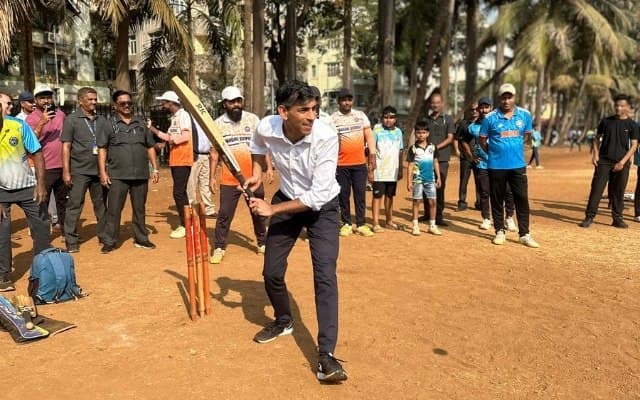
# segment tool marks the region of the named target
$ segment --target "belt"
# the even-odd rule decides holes
[[[195,154],[202,155],[210,155],[210,153],[208,152],[203,153],[199,152],[198,152]]]

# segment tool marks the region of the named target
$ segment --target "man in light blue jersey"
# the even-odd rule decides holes
[[[489,175],[491,196],[491,207],[496,235],[492,242],[497,245],[505,244],[504,214],[503,203],[505,199],[508,183],[513,193],[518,223],[519,241],[526,246],[534,248],[539,247],[538,243],[532,238],[529,232],[529,220],[528,185],[524,155],[524,143],[533,131],[531,114],[528,110],[515,106],[515,87],[509,83],[505,83],[499,88],[500,106],[484,118],[480,128],[479,141],[482,148],[488,155],[487,164]]]

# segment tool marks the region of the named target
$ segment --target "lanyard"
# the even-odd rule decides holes
[[[87,118],[82,118],[89,129],[95,141],[96,135],[96,118],[93,119],[91,125],[87,120]]]

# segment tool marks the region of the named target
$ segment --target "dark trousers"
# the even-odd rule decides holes
[[[635,192],[634,201],[634,217],[636,217],[640,216],[640,166],[638,166],[637,169],[637,179]]]
[[[263,274],[265,283],[265,289],[274,309],[276,324],[288,324],[292,319],[288,293],[285,281],[285,275],[287,267],[287,259],[303,227],[307,229],[313,268],[316,310],[318,325],[318,348],[320,353],[333,353],[337,342],[338,326],[338,290],[336,272],[336,267],[339,248],[339,223],[337,199],[333,199],[322,207],[320,211],[310,211],[293,214],[281,214],[272,217],[267,234]],[[279,191],[273,196],[272,205],[290,200]]]
[[[536,166],[538,166],[540,165],[539,158],[539,154],[538,147],[532,147],[532,152],[530,160],[529,159],[528,165],[532,165],[531,164],[535,159]]]
[[[365,221],[366,187],[368,176],[367,166],[364,164],[362,165],[337,167],[336,176],[337,181],[340,186],[339,201],[341,219],[344,224],[351,224],[350,203],[351,191],[353,191],[356,225],[360,226],[364,225]]]
[[[64,225],[69,192],[69,187],[64,182],[62,178],[62,168],[57,168],[53,169],[49,169],[45,170],[45,179],[44,177],[46,196],[45,201],[48,205],[51,192],[53,192],[55,199],[58,217],[58,224],[63,227]]]
[[[116,246],[119,241],[119,233],[121,222],[121,216],[127,194],[129,194],[132,210],[132,221],[135,241],[140,242],[144,242],[148,240],[148,232],[145,225],[145,207],[148,190],[148,179],[134,180],[126,180],[112,179],[107,198],[107,208],[105,216],[104,245]]]
[[[467,205],[467,189],[470,177],[472,173],[473,167],[473,162],[463,157],[460,161],[460,179],[459,188],[458,205]],[[477,183],[476,184],[476,203],[478,203],[479,196],[478,192]]]
[[[11,205],[15,204],[23,210],[30,230],[33,243],[33,256],[45,249],[51,247],[50,230],[50,221],[47,208],[48,202],[38,204],[33,199],[33,188],[28,188],[28,193],[21,191],[16,193],[27,195],[20,197],[14,201],[0,203],[5,209],[6,217],[0,219],[0,281],[12,281],[11,277],[12,257],[11,232]]]
[[[624,192],[628,181],[630,166],[628,162],[621,171],[615,172],[613,170],[614,162],[604,162],[600,161],[595,169],[591,184],[591,188],[585,216],[588,218],[594,218],[597,213],[600,200],[604,189],[608,182],[609,188],[608,192],[611,205],[611,213],[614,221],[623,221],[624,197]]]
[[[530,212],[528,200],[528,182],[526,172],[526,168],[512,169],[502,170],[488,169],[489,176],[490,188],[491,207],[494,225],[496,232],[504,229],[504,205],[509,185],[513,195],[519,231],[519,235],[522,236],[529,233],[529,216]]]
[[[231,224],[233,220],[239,199],[243,194],[235,186],[225,185],[220,185],[220,192],[219,211],[216,223],[215,234],[214,248],[219,248],[226,249],[227,243],[227,238]],[[266,218],[252,214],[251,215],[255,234],[258,246],[265,244],[266,228]],[[256,198],[264,199],[265,194],[263,184],[253,193]]]
[[[437,198],[436,199],[436,215],[435,220],[439,222],[443,220],[443,212],[445,204],[445,200],[444,196],[449,165],[449,161],[439,161],[440,176],[441,182],[441,186],[436,191]],[[423,198],[424,214],[425,218],[429,220],[432,216],[429,215],[429,211],[428,200],[423,192]]]
[[[73,184],[70,188],[64,224],[64,230],[66,246],[78,246],[78,241],[77,224],[83,209],[87,188],[89,192],[93,204],[94,214],[97,220],[96,234],[100,241],[104,243],[104,231],[105,221],[104,217],[106,208],[107,196],[107,188],[101,184],[99,176],[95,175],[82,175],[72,175],[72,180]]]
[[[187,193],[187,187],[190,175],[191,167],[187,166],[175,166],[170,168],[173,181],[173,196],[175,204],[176,205],[180,220],[180,225],[185,226],[184,206],[189,205],[189,201]]]
[[[479,191],[478,195],[480,206],[481,215],[483,219],[490,219],[490,209],[491,205],[490,196],[490,189],[489,174],[487,169],[474,168],[474,174],[477,190]],[[512,217],[515,211],[515,207],[513,194],[510,186],[507,182],[504,204],[507,218]]]

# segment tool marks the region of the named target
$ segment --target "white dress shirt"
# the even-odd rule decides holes
[[[320,120],[315,120],[310,134],[295,143],[286,138],[283,131],[283,119],[278,115],[266,116],[261,120],[252,138],[250,146],[252,154],[264,155],[270,153],[273,164],[280,174],[280,190],[283,194],[291,199],[299,199],[304,205],[316,211],[338,195],[340,188],[336,180],[336,171],[338,152],[338,136],[335,128]]]

